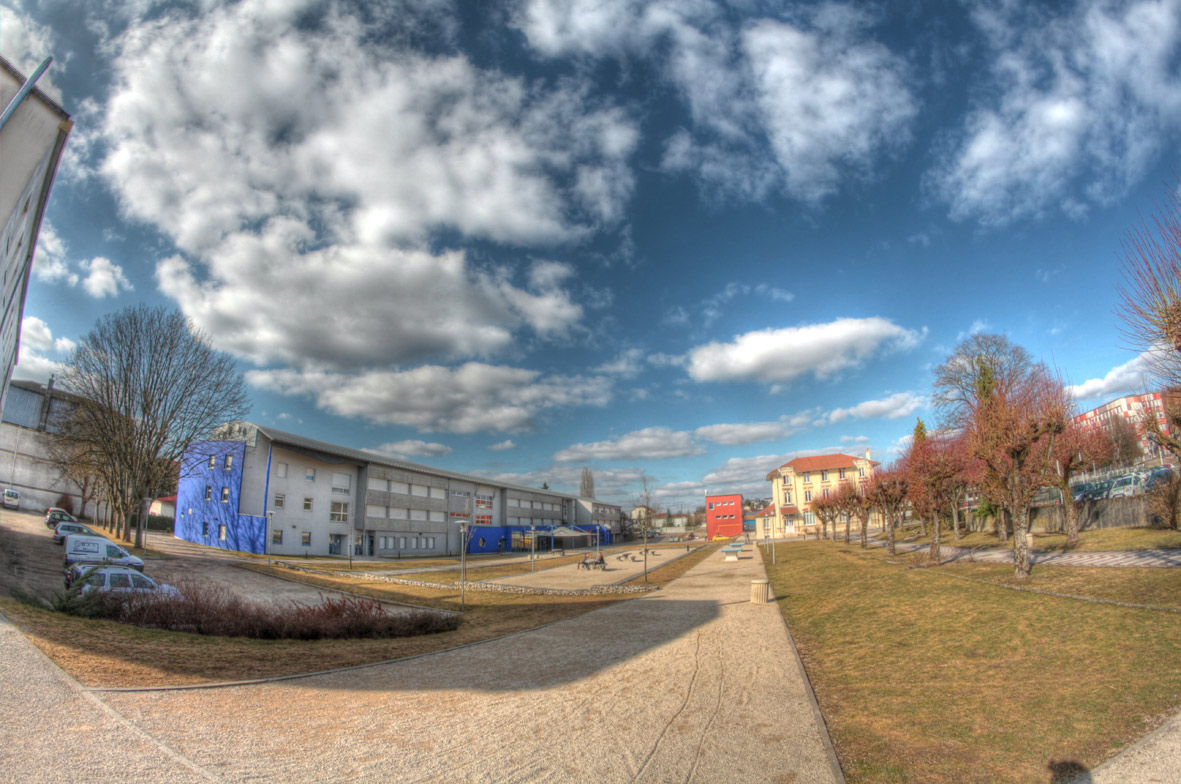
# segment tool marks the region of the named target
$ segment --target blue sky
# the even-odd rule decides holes
[[[46,54],[56,58],[42,85],[76,121],[36,252],[16,377],[44,380],[99,316],[140,301],[175,306],[242,363],[258,423],[446,468],[576,491],[583,465],[594,469],[598,497],[630,506],[646,472],[662,504],[693,509],[708,491],[767,495],[766,472],[799,454],[845,451],[890,461],[919,417],[930,420],[931,369],[972,331],[1001,332],[1062,372],[1085,409],[1146,387],[1141,360],[1121,336],[1117,315],[1121,238],[1177,179],[1181,102],[1181,2],[807,4],[697,0],[525,0],[497,3],[391,0],[382,4],[290,0],[0,3],[0,53],[29,73]]]

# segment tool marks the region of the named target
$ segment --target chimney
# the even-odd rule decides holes
[[[870,454],[870,448],[866,446],[865,453],[865,458],[867,461],[871,459]]]

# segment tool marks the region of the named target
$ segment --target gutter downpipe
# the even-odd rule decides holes
[[[264,481],[263,518],[266,522],[264,525],[264,551],[268,556],[268,566],[269,564],[269,555],[270,519],[268,515],[269,482],[270,474],[273,445],[273,441],[268,438],[268,455],[266,465],[266,478]]]
[[[54,59],[51,57],[47,57],[24,83],[0,117],[0,128],[3,128],[19,106],[34,88],[37,81],[47,69]]]

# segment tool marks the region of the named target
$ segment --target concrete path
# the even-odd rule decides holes
[[[157,780],[186,781],[198,774],[217,781],[324,782],[501,781],[654,782],[832,782],[842,780],[808,686],[776,605],[750,604],[750,580],[765,576],[760,558],[750,547],[738,563],[725,563],[717,552],[662,591],[514,637],[386,665],[264,685],[170,692],[91,692],[114,712],[90,711],[87,733],[127,733],[128,739],[110,743],[116,753],[94,757],[93,775],[136,781],[142,765],[159,764]],[[17,781],[56,781],[77,759],[78,750],[57,754],[60,723],[41,716],[36,727],[17,727],[7,712],[0,727],[0,749],[35,744],[37,759]],[[0,689],[8,709],[39,699],[40,689],[28,683],[58,679],[60,709],[85,702],[81,691],[32,650],[32,679],[0,668]]]

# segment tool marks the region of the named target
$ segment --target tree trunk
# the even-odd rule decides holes
[[[892,515],[887,515],[887,550],[889,555],[892,556],[896,555],[895,544],[895,539],[896,521]]]
[[[941,559],[941,515],[935,514],[932,520],[932,532],[929,553],[929,560],[935,564],[939,564]]]
[[[847,515],[844,524],[844,542],[846,545],[850,543],[850,528],[851,522],[850,515]]]
[[[1073,498],[1068,484],[1064,487],[1059,487],[1063,494],[1062,502],[1065,519],[1065,527],[1067,536],[1066,543],[1068,547],[1077,543],[1079,538],[1078,520],[1077,511],[1074,505]]]
[[[961,532],[960,528],[961,524],[958,508],[958,503],[953,502],[951,505],[952,511],[954,538],[955,542],[959,542],[961,538]]]
[[[1008,539],[1007,531],[1008,525],[1007,519],[1008,515],[1007,511],[999,508],[994,514],[994,523],[998,537],[999,543],[1006,543]]]
[[[1013,544],[1015,576],[1020,579],[1029,579],[1031,570],[1030,557],[1027,535],[1029,520],[1029,509],[1018,510],[1014,518]]]
[[[861,549],[867,549],[868,529],[868,517],[862,517],[860,523],[860,545]]]
[[[919,519],[920,529],[922,537],[926,537],[928,534],[925,516],[920,516]]]

